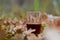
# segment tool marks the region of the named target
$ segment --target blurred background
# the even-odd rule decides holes
[[[20,18],[24,18],[25,15],[26,17],[26,12],[29,11],[38,11],[45,12],[49,14],[60,16],[60,0],[0,0],[0,18],[9,17],[14,18],[15,17]]]

